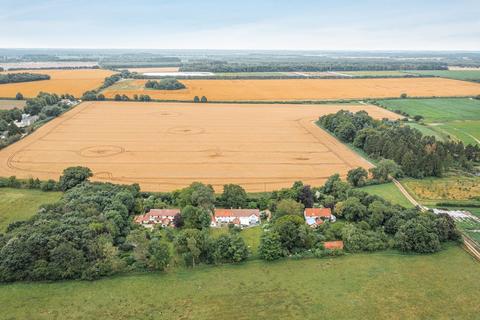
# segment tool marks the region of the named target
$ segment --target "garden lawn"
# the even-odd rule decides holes
[[[391,202],[391,203],[400,205],[407,208],[412,208],[414,207],[405,197],[396,186],[392,183],[385,183],[387,184],[374,185],[360,188],[360,190],[367,192],[371,194],[379,196]]]
[[[53,203],[59,200],[61,196],[61,192],[45,192],[38,190],[4,188],[0,188],[0,232],[4,231],[11,222],[22,220],[26,220],[36,213],[41,204]]]
[[[71,281],[52,283],[20,283],[0,285],[0,319],[7,319],[159,319],[441,319],[477,319],[480,312],[478,297],[480,264],[457,246],[449,246],[446,250],[432,255],[402,255],[391,252],[372,254],[358,254],[335,258],[295,260],[285,260],[273,263],[267,263],[257,260],[238,265],[228,265],[216,267],[200,267],[194,270],[184,269],[168,273],[150,273],[117,277],[92,282],[82,281]]]

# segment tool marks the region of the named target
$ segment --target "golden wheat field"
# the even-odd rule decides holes
[[[162,72],[160,73],[169,72],[177,72],[179,71],[179,67],[147,67],[143,68],[128,68],[127,70],[131,72],[145,73],[149,73]]]
[[[291,79],[269,80],[180,80],[188,88],[180,90],[156,90],[143,88],[146,80],[128,80],[122,81],[106,89],[104,93],[108,98],[112,98],[117,94],[125,94],[131,98],[135,94],[149,94],[153,99],[166,100],[181,100],[186,101],[193,100],[194,96],[206,96],[209,101],[274,101],[329,100],[398,97],[404,92],[411,96],[467,96],[480,94],[480,84],[470,82],[438,78],[391,78],[389,79]]]
[[[50,93],[63,94],[69,93],[77,97],[81,97],[85,91],[95,89],[101,86],[105,78],[113,74],[111,70],[95,69],[73,69],[69,70],[27,70],[4,72],[5,73],[19,73],[24,72],[40,74],[49,74],[52,79],[48,80],[37,81],[18,83],[0,84],[0,97],[14,97],[18,92],[22,93],[24,97],[29,98],[35,97],[41,91]]]
[[[239,183],[249,191],[272,190],[288,186],[298,179],[317,186],[322,183],[332,174],[339,173],[343,176],[352,168],[360,166],[368,168],[370,164],[313,123],[319,116],[345,109],[355,111],[366,110],[375,118],[398,118],[396,114],[372,105],[312,105],[204,104],[112,102],[85,102],[41,127],[31,135],[0,151],[0,176],[35,177],[42,179],[57,178],[66,167],[79,165],[90,167],[94,173],[93,180],[123,183],[139,183],[145,191],[166,191],[176,189],[197,181],[212,184],[218,191],[225,183]]]

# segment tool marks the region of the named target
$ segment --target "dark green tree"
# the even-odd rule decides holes
[[[182,209],[181,213],[182,219],[186,228],[195,229],[200,229],[198,230],[204,229],[209,227],[211,222],[211,216],[210,212],[206,209],[202,207],[195,207],[191,205],[188,205]]]
[[[170,261],[171,257],[169,247],[166,243],[161,242],[158,238],[153,238],[150,242],[148,246],[149,259],[148,260],[149,267],[154,270],[160,270],[162,271],[166,269]]]
[[[282,257],[283,255],[282,242],[281,244],[279,233],[272,231],[264,231],[262,234],[258,250],[260,258],[264,260],[271,261],[276,260]]]
[[[76,166],[78,167],[70,167],[64,170],[63,174],[60,178],[59,185],[61,190],[65,191],[74,187],[83,182],[89,180],[87,179],[93,176],[92,171],[86,167]]]
[[[224,185],[223,192],[220,197],[219,201],[223,207],[228,208],[245,208],[247,204],[248,200],[247,194],[245,190],[241,186],[234,184],[228,184]]]
[[[360,167],[357,168],[349,171],[348,170],[347,177],[347,181],[354,187],[359,187],[364,186],[368,177],[368,173],[364,168]]]

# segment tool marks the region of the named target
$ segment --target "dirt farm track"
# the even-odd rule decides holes
[[[0,151],[0,176],[16,176],[20,178],[37,177],[41,179],[57,178],[66,167],[79,165],[90,167],[94,173],[93,180],[123,183],[139,183],[145,191],[167,191],[180,188],[194,181],[199,181],[212,184],[218,191],[225,183],[239,183],[249,191],[271,190],[291,185],[296,179],[315,185],[323,183],[328,176],[337,172],[344,176],[349,169],[360,166],[369,167],[367,162],[313,123],[321,115],[347,109],[354,111],[365,110],[375,118],[398,118],[396,114],[371,105],[306,105],[204,104],[112,102],[86,102],[48,123],[26,138]]]

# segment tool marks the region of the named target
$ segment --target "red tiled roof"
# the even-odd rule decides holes
[[[344,248],[344,244],[343,241],[326,241],[328,242],[324,242],[324,248],[327,249],[342,249]]]
[[[180,213],[180,209],[152,209],[145,215],[150,216],[169,216],[173,218],[176,215]]]
[[[331,209],[329,208],[306,208],[304,213],[306,217],[321,217],[330,218],[331,216]]]
[[[134,220],[137,223],[142,223],[146,220],[144,215],[138,215],[140,216],[136,216]]]
[[[257,209],[215,209],[214,216],[217,217],[248,217],[252,215],[256,215],[258,218],[260,215],[260,211]]]

